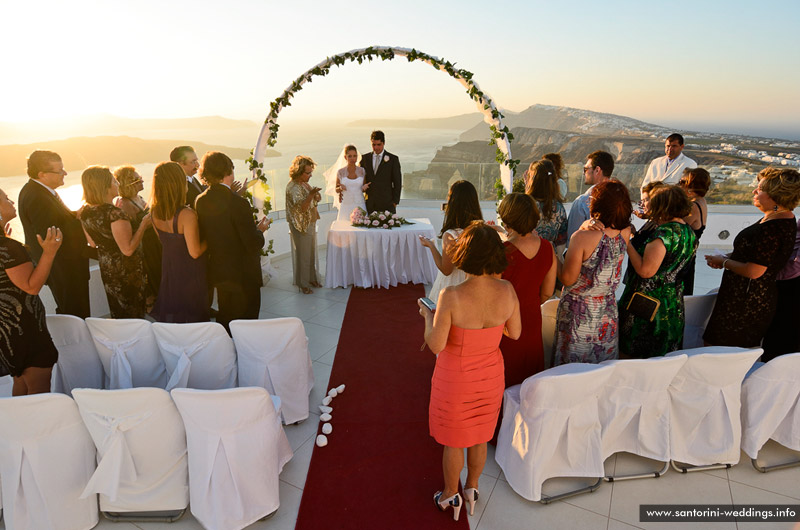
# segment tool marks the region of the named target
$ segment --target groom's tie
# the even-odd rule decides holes
[[[373,167],[373,173],[376,175],[380,160],[377,154],[373,153],[372,157]]]

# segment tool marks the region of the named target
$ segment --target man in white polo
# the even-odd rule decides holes
[[[667,184],[673,185],[678,183],[683,174],[684,169],[693,169],[697,167],[696,162],[682,154],[684,146],[684,137],[676,132],[667,137],[665,144],[665,156],[654,159],[649,166],[645,177],[641,185],[642,187],[653,181],[661,181]]]

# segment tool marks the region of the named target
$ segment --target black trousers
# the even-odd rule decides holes
[[[88,274],[89,264],[88,259],[77,259],[54,264],[47,281],[48,286],[52,293],[57,306],[57,314],[69,314],[84,319],[91,315],[90,311]]]
[[[800,277],[787,280],[776,281],[778,294],[775,315],[764,337],[762,345],[764,352],[760,360],[767,362],[777,356],[790,353],[800,352]]]
[[[224,326],[226,330],[230,333],[229,326],[230,321],[238,319],[258,319],[260,310],[261,295],[260,288],[257,284],[246,285],[231,283],[215,284],[217,292],[218,312],[216,321]]]

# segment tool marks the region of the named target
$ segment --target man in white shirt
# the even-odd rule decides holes
[[[676,132],[667,137],[665,144],[665,156],[654,159],[651,163],[648,169],[645,177],[641,185],[642,187],[653,181],[660,181],[672,185],[677,184],[683,174],[684,169],[693,169],[697,167],[696,162],[682,154],[684,146],[684,137]]]
[[[584,193],[575,199],[570,207],[568,218],[567,239],[567,247],[573,233],[577,231],[584,222],[591,217],[590,210],[590,194],[595,185],[599,183],[610,179],[613,172],[615,163],[614,158],[611,154],[604,151],[595,151],[587,156],[587,160],[583,168],[584,174],[584,183],[591,186]]]

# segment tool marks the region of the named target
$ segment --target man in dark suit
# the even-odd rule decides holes
[[[396,207],[400,200],[402,185],[402,174],[399,159],[396,155],[386,152],[384,148],[385,138],[383,131],[372,131],[371,136],[372,151],[368,154],[363,155],[360,165],[366,170],[365,182],[370,184],[367,194],[366,205],[368,212],[379,211],[389,211],[396,214]]]
[[[197,199],[195,206],[198,215],[201,238],[207,241],[209,265],[208,271],[210,283],[217,290],[218,312],[216,320],[228,329],[229,321],[236,319],[257,319],[260,311],[260,289],[262,285],[262,277],[260,261],[264,238],[263,232],[269,227],[269,221],[266,217],[256,225],[249,202],[231,189],[234,179],[234,167],[230,157],[220,152],[209,152],[204,155],[200,171],[201,177],[209,186]]]
[[[26,244],[29,248],[34,261],[39,261],[43,251],[36,237],[37,233],[44,238],[48,228],[54,226],[61,229],[64,240],[55,258],[47,281],[57,306],[57,313],[74,315],[84,319],[90,316],[89,292],[89,250],[83,228],[75,213],[69,210],[59,197],[55,190],[64,184],[65,171],[61,158],[56,152],[36,150],[27,159],[27,173],[30,179],[22,188],[19,195],[19,215],[24,231]]]
[[[192,146],[180,146],[173,149],[170,154],[170,161],[178,163],[183,169],[187,179],[187,206],[194,208],[196,199],[206,188],[195,176],[199,167],[199,159]]]

